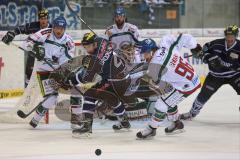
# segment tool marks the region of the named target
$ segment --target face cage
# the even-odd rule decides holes
[[[135,53],[135,49],[134,45],[133,45],[129,44],[131,45],[126,45],[121,47],[120,51],[125,59],[129,62],[134,62],[135,55],[134,57]]]

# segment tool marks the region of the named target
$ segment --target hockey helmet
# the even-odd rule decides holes
[[[139,45],[140,45],[141,50],[140,54],[144,54],[145,52],[149,52],[153,50],[154,49],[158,49],[158,48],[155,41],[154,40],[149,38],[150,39],[145,39],[142,41],[141,41]]]
[[[54,19],[52,25],[53,23],[53,27],[57,27],[55,26],[60,27],[64,27],[62,28],[66,29],[67,23],[65,18],[60,16],[61,17],[56,17],[58,18]]]
[[[126,13],[124,8],[121,6],[120,6],[116,8],[114,13],[114,17],[119,16],[125,16],[126,18]]]
[[[40,18],[44,17],[48,17],[49,15],[48,10],[44,8],[42,9],[38,12],[38,17]]]
[[[92,33],[94,32],[88,32],[90,33],[85,33],[81,42],[83,45],[87,45],[95,42],[96,38],[96,34]]]
[[[230,35],[235,35],[237,38],[239,31],[239,30],[237,26],[235,25],[230,25],[229,27],[228,25],[224,31],[225,36]]]

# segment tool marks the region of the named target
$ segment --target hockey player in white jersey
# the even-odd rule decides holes
[[[199,78],[191,65],[182,57],[180,52],[183,47],[190,49],[195,54],[201,51],[201,47],[191,35],[187,34],[181,34],[177,37],[172,35],[167,35],[163,37],[158,47],[153,39],[146,39],[141,42],[142,49],[141,53],[149,64],[147,74],[152,81],[152,84],[156,86],[160,86],[160,80],[170,83],[174,89],[171,93],[160,97],[157,101],[155,105],[155,112],[152,117],[146,128],[138,132],[136,136],[141,139],[157,135],[156,134],[156,129],[160,126],[165,126],[170,123],[166,129],[165,127],[165,133],[175,133],[183,129],[184,127],[183,123],[179,119],[177,104],[179,104],[181,101],[194,92],[201,86]]]
[[[124,8],[122,7],[117,7],[114,13],[114,18],[115,24],[114,24],[107,28],[106,32],[105,33],[107,36],[112,45],[113,50],[118,53],[118,52],[127,49],[125,48],[129,48],[133,47],[135,50],[135,51],[131,53],[129,52],[120,52],[123,53],[130,53],[130,55],[126,55],[128,60],[130,61],[137,62],[137,63],[141,61],[139,51],[136,47],[135,49],[134,46],[139,40],[139,32],[138,27],[134,25],[127,22],[126,21],[126,13]]]
[[[38,124],[39,122],[48,110],[49,108],[54,107],[57,101],[58,91],[53,88],[51,84],[53,82],[49,78],[50,73],[55,69],[59,69],[60,65],[72,58],[75,50],[75,46],[71,37],[65,33],[66,25],[67,25],[66,21],[64,17],[57,17],[53,22],[53,28],[42,29],[34,34],[30,35],[27,40],[23,43],[22,47],[28,51],[33,51],[37,60],[37,75],[39,84],[43,97],[43,101],[39,103],[34,116],[30,122],[30,124],[34,129]],[[44,59],[48,61],[54,68],[54,69],[49,66],[44,60]]]

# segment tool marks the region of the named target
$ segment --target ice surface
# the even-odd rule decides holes
[[[185,126],[185,132],[177,135],[168,136],[163,132],[164,128],[159,128],[155,138],[148,140],[136,140],[135,135],[138,130],[144,127],[147,122],[138,121],[132,122],[133,128],[128,132],[116,133],[112,131],[111,126],[114,122],[107,122],[103,125],[99,122],[94,123],[93,133],[91,138],[77,139],[72,137],[69,123],[65,122],[51,123],[50,125],[42,124],[37,129],[33,130],[29,129],[27,124],[10,124],[0,123],[0,160],[8,160],[12,159],[17,160],[83,160],[122,160],[126,159],[141,160],[227,160],[240,160],[240,114],[239,110],[240,102],[240,98],[230,86],[223,86],[210,100],[206,105],[198,117],[192,121],[188,121],[184,122]],[[188,111],[197,94],[194,94],[180,104],[179,108],[180,112]],[[17,102],[13,99],[7,100],[0,100],[0,109],[5,110],[12,106]],[[95,149],[102,149],[102,153],[99,157],[95,155]]]

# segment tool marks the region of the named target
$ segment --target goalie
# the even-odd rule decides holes
[[[56,105],[58,95],[58,91],[52,86],[53,80],[49,79],[51,72],[60,67],[60,65],[72,58],[75,50],[75,46],[71,37],[65,33],[65,30],[67,25],[66,21],[64,17],[57,17],[53,22],[53,29],[49,28],[43,29],[30,36],[23,44],[22,46],[25,50],[29,51],[33,51],[35,58],[37,58],[37,75],[40,88],[43,97],[43,101],[39,103],[36,109],[36,113],[30,122],[30,124],[34,129],[38,124],[39,122],[48,110],[48,109]]]

